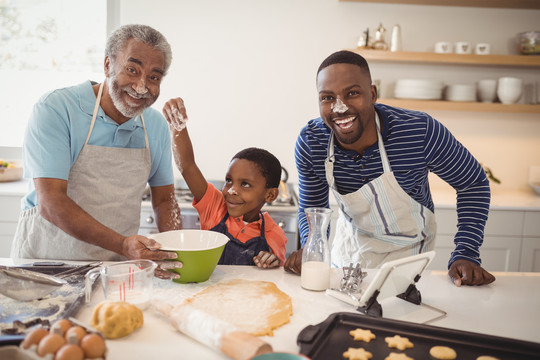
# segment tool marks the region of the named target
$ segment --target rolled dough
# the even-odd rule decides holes
[[[250,334],[258,336],[265,335],[273,335],[273,330],[288,322],[292,312],[292,305],[291,298],[283,292],[272,282],[260,281],[253,281],[241,279],[234,279],[220,282],[201,291],[190,298],[186,299],[184,303],[188,304],[229,323]]]

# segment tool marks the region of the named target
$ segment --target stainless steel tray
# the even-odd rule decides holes
[[[27,332],[33,328],[24,329],[24,326],[14,326],[14,322],[26,323],[36,319],[48,321],[51,326],[57,320],[74,316],[85,303],[85,278],[84,273],[76,276],[72,276],[67,279],[68,283],[41,299],[28,301],[19,301],[0,295],[0,346],[5,345],[18,345],[24,338]],[[75,268],[73,265],[35,266],[31,264],[24,266],[25,269],[53,275]],[[21,331],[14,331],[15,328]],[[94,281],[93,286],[97,285]]]

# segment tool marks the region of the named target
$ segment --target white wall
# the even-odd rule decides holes
[[[472,43],[486,42],[491,44],[492,52],[501,54],[516,53],[515,36],[520,32],[538,29],[539,10],[493,9],[339,2],[335,0],[166,0],[125,0],[120,3],[121,24],[144,23],[155,27],[167,36],[173,48],[174,58],[170,72],[162,87],[162,95],[155,106],[159,109],[168,98],[179,96],[184,97],[190,119],[189,126],[199,165],[208,178],[222,179],[231,156],[240,149],[250,146],[264,147],[274,153],[288,170],[292,181],[297,181],[293,151],[298,132],[308,120],[318,116],[315,74],[320,63],[328,54],[341,49],[355,47],[359,35],[368,27],[372,33],[381,21],[387,29],[387,42],[394,24],[401,25],[404,51],[432,51],[435,41],[468,41]],[[529,165],[540,165],[540,116],[528,114],[475,113],[439,111],[431,113],[451,129],[456,137],[463,142],[482,163],[490,167],[503,182],[500,188],[525,190]],[[385,64],[371,64],[373,78],[382,80],[382,95],[390,94],[394,79],[406,77],[436,77],[448,83],[472,83],[481,78],[508,75],[520,76],[529,82],[540,81],[540,69],[532,69],[424,66]],[[433,180],[433,187],[444,186]]]

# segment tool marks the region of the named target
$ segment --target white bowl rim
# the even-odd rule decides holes
[[[162,244],[162,247],[158,250],[169,251],[200,251],[209,250],[221,247],[227,243],[229,239],[226,235],[221,233],[209,230],[193,229],[183,229],[179,230],[173,230],[160,233],[152,234],[148,235],[148,238],[154,239]],[[217,238],[216,244],[214,246],[206,248],[191,248],[187,249],[174,246],[170,244],[166,244],[163,240],[157,239],[163,234],[180,233],[210,233]]]

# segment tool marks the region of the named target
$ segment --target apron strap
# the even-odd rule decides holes
[[[385,148],[380,130],[380,122],[379,117],[377,111],[375,111],[375,119],[377,127],[378,145],[379,150],[382,164],[384,173],[388,173],[392,171],[391,168],[387,155]]]
[[[144,119],[143,115],[142,114],[140,115],[143,128],[145,135],[145,146],[148,150],[149,146],[149,143],[147,134],[145,126]]]
[[[328,140],[327,156],[325,160],[325,173],[326,179],[328,184],[331,189],[334,189],[335,184],[335,180],[333,176],[334,164],[335,160],[334,149],[334,134],[331,130],[329,141]]]
[[[104,85],[104,80],[100,85],[96,99],[95,106],[94,105],[93,115],[88,134],[84,145],[87,145],[88,142],[95,122],[99,107]]]

